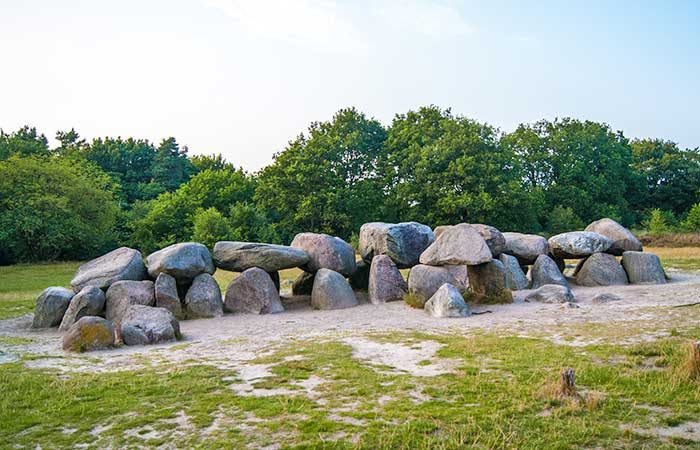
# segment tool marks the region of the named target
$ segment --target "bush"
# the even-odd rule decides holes
[[[63,259],[82,259],[92,257],[114,245],[113,229],[117,216],[118,206],[114,198],[114,186],[106,174],[92,164],[85,161],[32,156],[28,157],[13,156],[0,163],[0,246],[3,250],[5,262],[22,262]]]
[[[673,218],[669,217],[669,213],[672,216],[672,213],[665,212],[659,209],[653,209],[650,214],[649,218],[647,222],[646,227],[649,233],[653,235],[658,235],[670,232],[672,227],[671,224]]]
[[[214,208],[200,209],[195,213],[193,219],[193,231],[192,240],[203,244],[212,249],[215,243],[219,241],[231,239],[231,228],[227,220],[224,215]]]
[[[685,219],[682,223],[683,230],[690,232],[700,232],[700,203],[696,203],[696,204],[692,206],[687,215]]]
[[[584,228],[584,223],[574,212],[572,208],[558,205],[552,209],[548,219],[548,231],[553,235],[554,235],[566,232],[580,230]]]

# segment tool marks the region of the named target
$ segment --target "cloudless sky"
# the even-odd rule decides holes
[[[700,1],[473,1],[191,0],[0,0],[0,128],[10,132],[28,123],[52,138],[57,130],[75,129],[85,138],[122,135],[158,140],[173,135],[193,153],[222,153],[229,161],[253,171],[262,167],[295,136],[304,131],[312,121],[329,120],[339,108],[353,106],[388,125],[395,114],[431,104],[452,108],[453,112],[511,131],[520,123],[567,116],[606,122],[629,137],[661,137],[691,148],[700,147]]]

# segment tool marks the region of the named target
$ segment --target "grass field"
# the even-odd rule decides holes
[[[196,361],[105,373],[60,371],[25,367],[36,356],[24,356],[19,361],[0,365],[0,448],[144,447],[187,448],[243,448],[419,449],[504,448],[520,449],[617,448],[700,448],[700,362],[687,357],[688,342],[700,339],[700,325],[672,331],[652,341],[623,346],[610,342],[578,346],[557,345],[549,340],[479,333],[467,337],[449,334],[385,333],[369,336],[377,342],[417,348],[422,342],[437,342],[442,346],[434,357],[417,363],[428,366],[447,360],[455,370],[435,376],[420,377],[358,362],[348,345],[331,337],[280,343],[250,363],[268,367],[272,375],[254,383],[254,387],[282,389],[285,393],[262,397],[243,396],[230,388],[230,383],[240,379],[239,372]],[[46,286],[68,284],[78,262],[0,267],[0,319],[20,315],[32,310],[35,296]],[[700,253],[695,249],[654,249],[666,266],[700,271]],[[557,389],[560,371],[567,366],[576,369],[578,392],[563,396]],[[0,349],[11,350],[32,342],[27,338],[0,336]],[[577,337],[602,333],[601,329],[584,323],[574,332]],[[224,289],[233,274],[219,271],[217,279]],[[296,277],[296,271],[284,271],[282,284]],[[635,334],[640,331],[615,329],[615,333]]]

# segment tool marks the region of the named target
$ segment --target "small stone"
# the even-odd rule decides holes
[[[114,346],[115,342],[115,332],[114,328],[110,322],[102,317],[90,316],[84,316],[71,325],[68,329],[62,340],[62,346],[64,350],[78,352],[106,349]]]
[[[562,303],[575,302],[575,299],[570,289],[566,286],[548,284],[541,287],[528,294],[525,298],[525,301],[531,302],[552,303]]]
[[[444,283],[424,305],[424,309],[431,317],[446,318],[466,317],[470,315],[470,311],[459,290],[452,284]]]
[[[59,327],[59,331],[66,331],[76,322],[81,318],[87,316],[97,316],[103,313],[105,306],[106,299],[105,294],[101,289],[95,286],[86,286],[71,299],[69,306],[64,315],[61,323]]]
[[[333,309],[342,309],[357,306],[358,302],[352,289],[347,281],[340,273],[327,269],[320,269],[316,274],[312,291],[311,300],[312,306],[316,309],[328,310]]]
[[[623,298],[618,295],[610,293],[601,293],[596,295],[590,300],[594,304],[601,304],[623,300],[621,299]]]
[[[368,297],[371,303],[378,304],[394,301],[401,301],[408,290],[408,286],[397,267],[390,257],[386,255],[377,255],[372,259],[369,277]]]
[[[42,292],[37,299],[35,309],[33,321],[31,327],[35,329],[54,327],[59,326],[74,294],[71,290],[61,287],[49,287]]]
[[[181,338],[179,323],[172,313],[168,309],[141,305],[130,305],[124,315],[121,325],[121,335],[125,345],[148,345],[172,341]]]

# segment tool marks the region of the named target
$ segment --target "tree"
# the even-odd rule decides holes
[[[380,217],[384,196],[382,180],[378,171],[379,163],[383,156],[383,144],[386,134],[382,124],[351,108],[338,111],[330,122],[316,122],[311,124],[306,135],[302,134],[288,144],[285,150],[275,155],[274,162],[259,173],[255,204],[269,213],[271,219],[278,224],[278,231],[282,240],[288,242],[300,230],[329,233],[347,238],[366,221]]]
[[[192,240],[206,245],[208,248],[213,249],[215,242],[233,239],[231,228],[226,217],[215,208],[209,208],[207,209],[201,209],[197,210],[193,217],[193,229]]]
[[[234,165],[226,161],[221,154],[214,154],[210,155],[194,155],[189,158],[194,167],[194,171],[198,173],[205,170],[234,170],[236,169]]]
[[[83,161],[80,165],[75,161],[51,158],[13,156],[0,163],[0,246],[5,252],[5,257],[11,262],[18,262],[63,259],[82,259],[92,257],[114,245],[112,232],[118,208],[114,198],[115,187],[109,177],[93,165]]]
[[[240,241],[257,242],[281,243],[275,225],[271,224],[266,214],[250,202],[238,202],[231,206],[229,213],[229,220],[231,227],[232,235],[231,239]]]
[[[9,134],[0,129],[0,160],[4,160],[13,155],[26,156],[34,155],[39,156],[46,156],[50,153],[47,138],[42,134],[38,134],[35,127],[24,126],[17,131]]]
[[[584,228],[585,224],[573,212],[572,208],[559,205],[557,205],[550,213],[548,218],[547,227],[548,232],[552,235],[554,235],[566,232],[580,230]]]
[[[670,226],[665,213],[661,210],[657,208],[652,210],[647,224],[647,229],[650,234],[655,235],[660,235],[666,233],[670,231]]]
[[[700,203],[696,203],[696,204],[692,206],[682,224],[682,228],[686,231],[691,232],[700,232]]]
[[[153,182],[159,185],[166,191],[171,191],[177,188],[189,179],[195,169],[191,162],[187,158],[188,147],[180,148],[175,138],[171,137],[163,140],[156,150],[152,168],[153,178]]]

